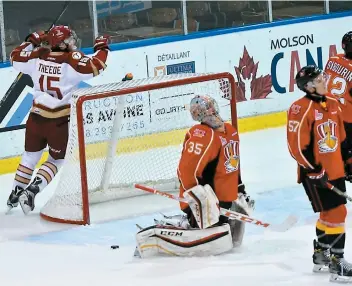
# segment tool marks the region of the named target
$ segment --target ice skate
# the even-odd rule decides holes
[[[19,201],[19,197],[22,193],[25,190],[21,187],[19,186],[16,186],[14,190],[13,189],[7,201],[8,211],[9,211],[13,208],[18,206]]]
[[[331,257],[331,261],[329,267],[329,269],[331,274],[330,279],[331,282],[346,283],[352,283],[352,264],[347,262],[344,258],[342,258],[332,255]]]
[[[313,242],[314,247],[313,262],[314,263],[313,270],[314,273],[327,273],[329,272],[330,254],[329,249],[325,250],[319,247],[317,242],[315,239]]]
[[[42,182],[42,180],[38,177],[36,177],[33,181],[23,192],[20,196],[19,198],[19,202],[24,213],[24,214],[28,214],[29,212],[34,210],[35,206],[34,202],[35,198],[35,197],[39,192],[40,191],[39,186]]]

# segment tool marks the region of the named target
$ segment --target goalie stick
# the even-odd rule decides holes
[[[225,216],[231,219],[248,223],[275,231],[280,232],[285,232],[291,228],[297,223],[298,219],[296,216],[292,215],[288,216],[286,220],[280,224],[274,224],[262,221],[248,216],[228,209],[220,208],[221,215]],[[154,194],[166,197],[181,202],[187,203],[187,200],[184,199],[166,192],[160,191],[150,187],[144,186],[139,184],[135,184],[135,188]]]
[[[0,123],[1,123],[8,113],[26,86],[33,87],[33,82],[31,78],[28,74],[24,74],[20,72],[7,91],[0,102]],[[50,26],[48,30],[53,26],[56,25],[66,10],[70,3],[70,1],[66,1],[64,6],[60,13],[53,22],[51,26]]]

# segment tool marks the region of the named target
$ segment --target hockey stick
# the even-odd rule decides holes
[[[349,201],[352,202],[352,197],[351,197],[344,192],[339,189],[331,184],[332,183],[327,182],[326,184],[328,188],[335,192],[337,194],[345,198]]]
[[[278,225],[265,222],[231,210],[220,208],[221,215],[225,216],[231,219],[248,223],[275,231],[284,232],[293,227],[297,223],[298,219],[295,215],[290,215],[285,221]],[[180,202],[189,203],[184,199],[166,192],[160,191],[150,187],[144,186],[139,184],[135,184],[135,188],[154,194],[169,198]]]
[[[16,78],[9,88],[0,102],[0,123],[1,123],[10,110],[13,105],[16,101],[26,86],[34,87],[33,86],[33,82],[31,78],[28,74],[24,74],[20,72],[17,76]],[[64,13],[67,9],[71,1],[65,1],[65,4],[61,12],[56,18],[51,25],[48,30],[54,25],[56,25]]]

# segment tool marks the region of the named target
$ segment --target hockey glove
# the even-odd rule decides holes
[[[31,42],[34,46],[35,47],[39,46],[43,41],[46,41],[46,35],[44,31],[37,31],[39,32],[35,32],[28,35],[25,39],[26,42]]]
[[[245,189],[245,185],[242,183],[241,182],[238,186],[238,191],[239,195],[238,197],[242,196],[245,200],[249,207],[253,210],[254,210],[255,202],[246,192]]]
[[[328,177],[325,171],[325,169],[320,168],[320,170],[314,171],[311,172],[307,174],[308,178],[312,184],[318,187],[325,188],[328,181]]]
[[[109,45],[108,47],[109,37],[107,36],[99,36],[95,39],[94,46],[94,52],[98,51],[99,50],[107,49],[110,50]]]
[[[122,77],[122,81],[126,81],[134,79],[133,78],[133,74],[131,73],[127,73],[123,79]]]
[[[352,182],[352,158],[348,159],[345,163],[345,180],[350,182],[351,184]]]

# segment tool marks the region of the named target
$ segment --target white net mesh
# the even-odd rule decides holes
[[[187,108],[190,101],[196,94],[205,94],[214,97],[220,106],[221,117],[225,120],[231,120],[229,80],[225,78],[198,82],[199,74],[180,74],[97,86],[78,90],[73,96],[70,127],[70,134],[65,161],[57,188],[53,196],[42,209],[41,213],[50,217],[70,221],[81,221],[83,216],[82,207],[81,164],[79,156],[76,108],[77,99],[83,96],[87,96],[87,100],[83,104],[83,114],[85,145],[89,199],[90,204],[145,194],[132,186],[139,183],[170,191],[178,189],[177,168],[182,148],[182,143],[187,129],[196,123],[192,119]],[[180,79],[192,80],[197,82],[192,83],[183,82],[175,86],[126,94],[119,96],[112,96],[111,92],[134,87],[141,89],[146,85],[171,81]],[[96,94],[107,94],[100,99],[96,99]]]

